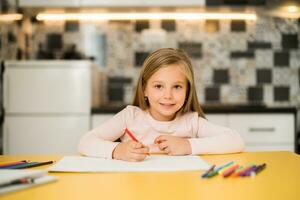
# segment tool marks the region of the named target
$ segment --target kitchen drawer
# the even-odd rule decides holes
[[[42,114],[57,113],[61,114],[72,113],[89,114],[91,106],[91,81],[90,62],[86,61],[67,62],[57,61],[27,61],[7,61],[4,76],[4,100],[4,106],[6,113],[11,113],[18,114],[22,113],[31,114]]]
[[[294,114],[283,114],[230,114],[228,119],[229,121],[229,126],[233,129],[237,130],[241,135],[244,139],[247,145],[259,145],[257,144],[266,145],[285,145],[292,146],[294,145],[295,125]]]
[[[33,115],[29,116],[5,116],[4,135],[3,134],[4,147],[4,154],[76,154],[77,152],[78,143],[82,135],[89,130],[90,115],[49,116],[36,116]]]
[[[295,151],[294,149],[294,145],[290,144],[285,144],[279,145],[281,144],[276,145],[270,144],[260,144],[256,145],[246,145],[245,150],[246,152],[253,151],[289,151],[293,152]]]

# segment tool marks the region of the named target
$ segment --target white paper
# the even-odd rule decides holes
[[[205,170],[209,169],[210,165],[205,161],[198,156],[174,156],[156,155],[154,156],[148,156],[144,161],[138,162],[129,162],[125,161],[108,159],[100,158],[96,158],[80,156],[64,156],[61,160],[51,167],[50,166],[49,171],[72,172],[150,172],[173,171],[184,171]]]

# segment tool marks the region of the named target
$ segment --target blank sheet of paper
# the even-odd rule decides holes
[[[210,165],[205,161],[198,156],[174,156],[156,155],[152,155],[147,157],[144,161],[138,162],[130,162],[118,160],[114,160],[101,158],[96,158],[80,156],[65,156],[53,166],[49,168],[49,171],[72,172],[151,172],[174,171],[184,171],[205,170],[209,169]]]

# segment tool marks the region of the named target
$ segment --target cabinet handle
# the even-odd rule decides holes
[[[3,90],[3,94],[4,96],[3,100],[3,104],[4,108],[6,111],[9,110],[9,94],[10,90],[9,85],[9,75],[7,72],[5,76],[4,74],[4,78],[3,85],[4,85]]]
[[[275,128],[273,127],[250,127],[249,130],[249,132],[274,132],[275,130]]]
[[[4,126],[3,141],[3,154],[7,154],[11,153],[9,151],[9,134],[10,136],[9,131],[8,123],[6,121],[3,126]]]

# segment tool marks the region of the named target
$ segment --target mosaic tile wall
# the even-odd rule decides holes
[[[190,21],[116,21],[91,23],[75,22],[61,22],[43,23],[32,20],[26,19],[21,23],[15,24],[0,24],[0,59],[79,59],[90,58],[98,65],[99,69],[109,75],[107,91],[108,101],[113,102],[129,102],[142,62],[149,53],[158,48],[165,47],[182,48],[186,50],[192,59],[194,67],[198,95],[201,103],[210,104],[249,104],[275,106],[300,106],[300,52],[299,48],[300,28],[300,20],[285,19],[264,17],[259,17],[257,21],[230,21],[226,20]]]

